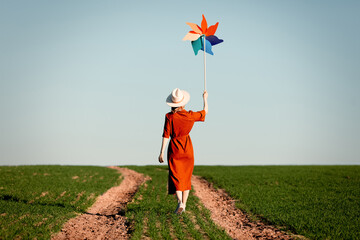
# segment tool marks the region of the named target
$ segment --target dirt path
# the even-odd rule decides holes
[[[127,233],[126,218],[124,215],[124,210],[126,206],[138,189],[139,186],[147,180],[143,175],[127,168],[113,167],[109,167],[117,170],[122,176],[124,178],[120,185],[112,188],[102,195],[98,197],[94,205],[89,208],[87,213],[81,215],[68,221],[60,232],[52,238],[53,240],[72,239],[128,239],[129,237]]]
[[[250,239],[294,239],[296,236],[291,236],[271,226],[266,225],[259,221],[255,222],[251,222],[246,214],[245,214],[239,209],[235,207],[234,201],[224,191],[215,189],[210,183],[198,176],[192,176],[192,184],[195,191],[195,195],[199,198],[206,208],[210,210],[211,214],[211,217],[215,223],[225,229],[226,232],[234,239],[243,239],[241,240]]]

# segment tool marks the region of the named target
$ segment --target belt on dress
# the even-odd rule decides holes
[[[189,136],[189,134],[181,136],[171,137],[171,139],[181,138]]]

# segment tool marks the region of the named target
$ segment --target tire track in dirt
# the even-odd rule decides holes
[[[267,225],[259,221],[254,222],[250,221],[249,217],[239,209],[235,207],[234,200],[228,196],[224,190],[216,190],[211,183],[208,182],[204,179],[198,176],[192,175],[192,185],[195,191],[195,195],[199,198],[202,203],[211,213],[211,217],[213,221],[224,229],[231,238],[244,240],[251,239],[307,239],[298,235],[290,235],[272,226]]]
[[[127,221],[125,216],[125,210],[127,203],[131,201],[139,186],[149,179],[149,177],[144,177],[144,175],[129,169],[112,166],[108,168],[116,169],[121,175],[124,178],[119,186],[113,187],[97,198],[96,202],[89,208],[87,213],[82,214],[75,218],[69,220],[63,227],[61,231],[51,238],[52,240],[75,239],[128,239],[129,237],[127,225]]]

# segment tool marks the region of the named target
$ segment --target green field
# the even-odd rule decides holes
[[[94,203],[96,197],[104,192],[111,187],[119,183],[119,175],[115,170],[103,167],[63,166],[21,166],[17,167],[0,167],[0,239],[49,239],[52,233],[59,231],[63,223],[77,214],[83,212]]]
[[[360,166],[243,166],[235,167],[213,166],[196,166],[194,173],[201,176],[214,183],[216,187],[225,189],[233,198],[238,199],[237,206],[253,215],[275,225],[285,226],[294,233],[303,235],[312,239],[360,239]]]
[[[243,166],[235,167],[213,166],[195,166],[194,174],[202,176],[220,188],[225,189],[236,201],[237,206],[252,216],[271,224],[284,227],[293,233],[303,235],[311,239],[359,239],[360,214],[360,166]],[[0,167],[0,239],[49,239],[52,233],[57,232],[68,219],[82,213],[94,203],[96,197],[120,182],[119,175],[115,170],[102,167],[66,166],[20,166],[18,167]],[[128,218],[132,239],[230,239],[223,230],[218,228],[211,220],[209,213],[191,192],[186,213],[179,217],[173,213],[177,203],[173,195],[167,195],[167,168],[163,166],[127,166],[130,168],[151,177],[149,181],[139,189],[132,202],[128,206],[125,213]]]

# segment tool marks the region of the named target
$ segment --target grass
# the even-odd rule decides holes
[[[149,176],[153,179],[142,186],[136,194],[132,203],[128,205],[126,212],[126,216],[130,222],[132,239],[147,239],[145,238],[157,239],[231,239],[224,230],[220,229],[214,224],[210,218],[210,214],[208,210],[204,208],[197,198],[191,192],[188,200],[186,213],[178,216],[173,213],[177,205],[176,197],[167,194],[167,184],[168,174],[166,168],[153,166],[146,166],[142,167],[134,166],[128,166],[129,168]]]
[[[311,239],[360,239],[360,170],[360,166],[240,166],[236,167],[214,166],[196,166],[194,174],[202,176],[209,181],[214,183],[216,187],[223,188],[234,198],[238,200],[237,206],[255,217],[260,218],[274,225],[282,226],[294,233],[303,235]]]
[[[303,235],[311,239],[360,239],[360,217],[360,166],[249,166],[235,167],[213,166],[196,166],[194,174],[202,176],[220,188],[224,188],[233,198],[237,199],[236,205],[247,212],[254,218],[259,218],[266,222],[283,228],[293,233]],[[101,167],[69,166],[19,166],[17,167],[0,167],[0,239],[50,239],[52,233],[58,232],[68,219],[86,211],[94,202],[97,196],[119,183],[119,175],[115,170]],[[209,213],[191,191],[185,215],[177,216],[173,212],[177,204],[175,197],[167,194],[167,168],[155,166],[129,166],[129,168],[149,176],[153,179],[142,185],[133,200],[127,207],[125,214],[129,221],[132,239],[230,239],[228,235],[211,221]]]
[[[84,213],[87,208],[93,204],[97,196],[101,194],[111,187],[119,183],[119,175],[115,170],[102,167],[78,166],[18,166],[16,167],[0,167],[0,239],[49,239],[54,232],[58,232],[66,221],[80,213]]]

